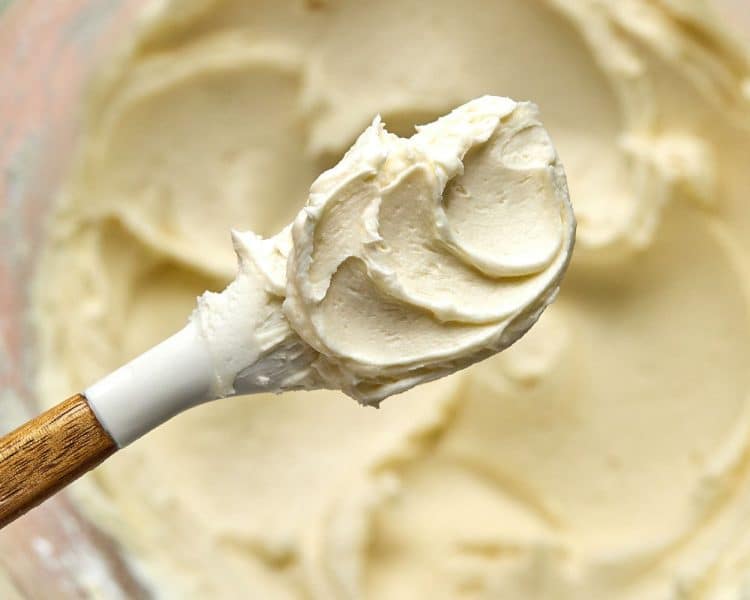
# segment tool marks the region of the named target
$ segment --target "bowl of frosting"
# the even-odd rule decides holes
[[[332,390],[230,398],[187,412],[138,441],[64,493],[0,532],[0,596],[4,598],[300,598],[331,599],[492,598],[587,599],[742,598],[750,589],[750,108],[750,45],[742,37],[743,1],[472,0],[465,2],[298,0],[293,1],[179,0],[120,2],[93,0],[56,6],[0,2],[0,48],[10,59],[0,66],[0,203],[0,377],[0,427],[6,432],[26,416],[80,390],[181,327],[202,290],[221,290],[236,274],[229,229],[273,235],[296,215],[317,175],[334,165],[377,114],[389,131],[405,136],[470,99],[489,94],[536,102],[564,165],[578,224],[576,249],[558,298],[529,333],[507,351],[443,380],[407,391],[374,411]]]

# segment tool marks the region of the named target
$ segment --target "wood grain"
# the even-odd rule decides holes
[[[99,423],[91,410],[85,397],[78,394],[59,404],[0,439],[0,529],[4,526],[43,501],[103,461],[117,450],[116,444]]]

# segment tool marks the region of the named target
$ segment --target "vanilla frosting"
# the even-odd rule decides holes
[[[193,318],[208,346],[217,375],[217,395],[298,389],[340,389],[366,405],[453,372],[508,347],[526,332],[556,295],[573,247],[575,225],[562,166],[532,104],[519,104],[507,98],[485,97],[466,103],[407,139],[388,133],[378,116],[337,165],[320,176],[312,185],[308,202],[291,225],[269,240],[248,232],[232,234],[240,265],[238,277],[222,294],[208,292],[200,298]]]
[[[335,165],[377,114],[400,137],[474,98],[489,94],[536,101],[563,163],[578,224],[576,249],[559,296],[524,337],[500,354],[451,376],[416,387],[370,411],[333,390],[229,398],[186,412],[118,454],[73,490],[81,509],[116,540],[138,575],[158,597],[295,599],[530,598],[557,600],[734,599],[748,594],[750,554],[750,207],[750,113],[748,53],[701,0],[381,0],[377,2],[309,1],[182,0],[155,3],[93,81],[75,163],[59,197],[35,298],[41,347],[40,394],[49,404],[80,389],[178,329],[204,289],[221,290],[236,276],[236,260],[226,235],[231,226],[269,239],[295,218],[318,174]],[[483,313],[483,293],[462,294],[469,302],[453,307],[433,290],[411,290],[412,272],[367,251],[363,236],[347,252],[393,272],[410,298],[424,292],[439,312]],[[483,274],[494,269],[454,226],[436,250]],[[304,304],[306,327],[324,322],[328,348],[345,325]],[[522,263],[541,265],[554,250],[535,246]]]

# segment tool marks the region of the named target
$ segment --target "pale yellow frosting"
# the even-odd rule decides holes
[[[203,289],[221,290],[237,268],[226,233],[232,227],[270,237],[293,219],[318,174],[335,164],[379,112],[389,130],[403,137],[469,99],[491,94],[536,101],[564,165],[579,226],[576,250],[559,297],[526,336],[505,352],[450,378],[420,386],[372,411],[337,393],[324,391],[228,399],[187,412],[119,454],[75,489],[82,507],[118,541],[147,583],[165,597],[353,598],[398,600],[415,598],[666,599],[736,600],[750,587],[750,316],[748,308],[750,273],[750,69],[747,55],[700,0],[551,0],[316,2],[180,1],[154,4],[119,54],[109,60],[93,85],[75,166],[61,194],[36,295],[42,351],[40,391],[49,403],[81,388],[179,328]]]
[[[319,176],[311,186],[309,197],[292,224],[266,240],[252,232],[231,233],[239,262],[238,275],[224,291],[203,293],[191,318],[207,350],[213,368],[215,397],[260,392],[317,389],[341,390],[364,404],[378,405],[386,397],[450,374],[507,348],[527,331],[556,296],[574,245],[575,225],[563,168],[533,104],[487,96],[470,101],[404,139],[388,132],[378,116],[336,165]]]
[[[485,96],[459,107],[407,139],[388,133],[379,118],[362,134],[337,166],[320,176],[312,185],[308,203],[295,220],[291,232],[284,311],[294,331],[321,354],[311,365],[327,387],[342,390],[366,404],[376,404],[388,396],[451,373],[506,348],[525,333],[555,296],[573,247],[575,224],[561,164],[533,105],[518,104],[507,98]]]

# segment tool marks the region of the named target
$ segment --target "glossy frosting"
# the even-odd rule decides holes
[[[124,49],[110,59],[92,87],[76,163],[60,197],[36,296],[42,346],[41,393],[51,403],[79,389],[180,327],[203,289],[221,290],[234,276],[236,264],[226,232],[232,227],[270,237],[293,219],[317,175],[335,164],[379,112],[389,131],[404,136],[472,98],[492,94],[536,101],[564,165],[578,222],[576,250],[559,297],[527,335],[503,353],[456,375],[408,391],[375,412],[329,390],[227,399],[186,413],[121,453],[76,488],[81,507],[116,538],[148,583],[166,596],[228,598],[493,598],[588,599],[743,598],[750,561],[750,316],[748,310],[750,271],[750,71],[747,54],[699,0],[513,0],[337,2],[184,1],[160,3],[148,12]],[[474,248],[453,255],[476,262]],[[445,302],[440,310],[477,311]],[[543,263],[548,251],[524,265]]]

